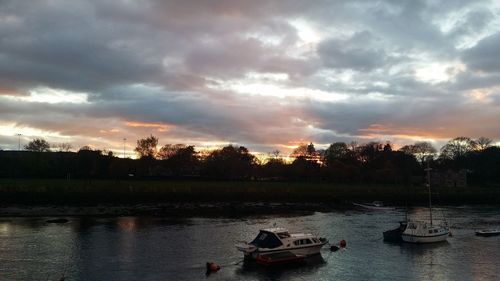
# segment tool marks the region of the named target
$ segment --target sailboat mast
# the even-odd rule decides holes
[[[431,192],[431,184],[430,173],[431,169],[429,166],[429,162],[427,162],[427,168],[425,169],[427,172],[427,184],[428,188],[429,204],[430,219],[430,223],[431,227],[433,224],[432,213],[432,209]]]

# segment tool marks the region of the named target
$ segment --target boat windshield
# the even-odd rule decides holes
[[[264,231],[261,231],[258,235],[253,241],[249,243],[257,247],[262,248],[274,248],[278,247],[282,245],[282,242],[272,233]]]

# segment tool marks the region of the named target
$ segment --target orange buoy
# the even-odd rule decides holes
[[[346,240],[341,240],[339,243],[339,244],[341,248],[345,248],[347,244]]]

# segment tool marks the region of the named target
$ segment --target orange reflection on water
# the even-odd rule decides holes
[[[128,232],[134,232],[137,228],[137,218],[130,217],[127,217],[123,218],[119,218],[117,221],[117,225],[120,230]]]

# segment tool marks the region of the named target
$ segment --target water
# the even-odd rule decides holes
[[[352,210],[296,216],[263,216],[239,218],[164,218],[132,217],[102,218],[69,218],[70,222],[63,224],[51,224],[44,222],[49,218],[0,218],[0,280],[53,280],[65,274],[68,280],[404,280],[496,280],[500,274],[500,237],[476,237],[473,231],[478,228],[500,227],[499,207],[482,206],[478,207],[457,207],[441,209],[452,228],[453,236],[444,243],[430,245],[390,244],[384,243],[381,238],[384,230],[395,228],[403,217],[402,211],[363,212]],[[269,227],[275,224],[294,230],[318,233],[335,243],[344,238],[348,244],[345,250],[334,252],[325,247],[321,255],[310,259],[303,266],[271,269],[242,262],[242,255],[233,248],[236,240],[251,240],[261,228]],[[223,266],[219,272],[205,276],[205,265],[206,261],[214,261]]]

